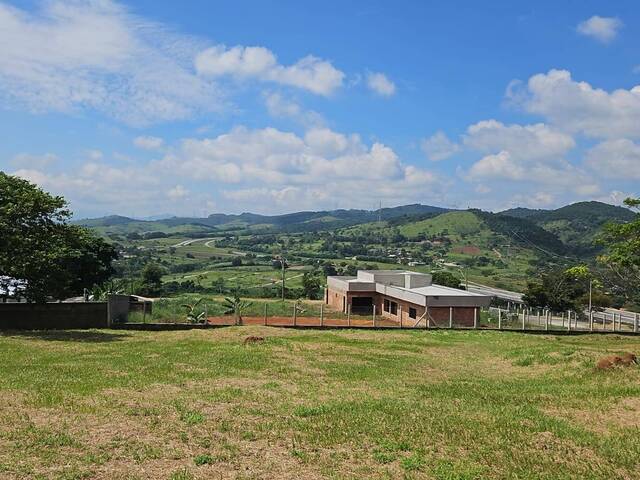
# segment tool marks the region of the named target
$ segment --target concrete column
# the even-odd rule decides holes
[[[589,329],[592,333],[593,329],[593,311],[590,311],[589,314]]]
[[[500,330],[502,327],[502,312],[500,308],[498,308],[498,329]]]
[[[476,329],[477,329],[478,323],[478,307],[474,307],[474,319],[473,328]]]
[[[449,307],[449,327],[450,329],[453,328],[453,307]]]

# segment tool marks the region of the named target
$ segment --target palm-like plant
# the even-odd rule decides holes
[[[202,302],[202,297],[192,304],[184,304],[181,306],[187,309],[186,318],[188,322],[193,323],[200,323],[206,321],[205,316],[204,310],[197,314],[197,309],[198,305]]]
[[[126,287],[126,282],[123,280],[110,280],[100,285],[97,285],[91,290],[90,299],[96,301],[101,301],[106,300],[109,295],[114,294],[124,294]]]
[[[242,312],[251,305],[251,302],[243,300],[238,296],[236,295],[233,297],[225,297],[223,306],[226,308],[225,315],[229,315],[233,314],[236,325],[242,325]]]

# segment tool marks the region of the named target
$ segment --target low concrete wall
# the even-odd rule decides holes
[[[44,304],[12,303],[0,304],[0,330],[18,329],[27,330],[56,329],[71,329],[104,328],[108,327],[107,318],[107,302],[79,302],[77,303],[48,303]]]

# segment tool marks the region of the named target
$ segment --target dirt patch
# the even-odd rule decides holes
[[[622,399],[612,406],[597,410],[575,409],[545,409],[545,412],[553,416],[563,418],[567,418],[585,428],[592,431],[603,434],[610,434],[615,430],[623,428],[640,428],[640,398],[636,397],[628,397]]]
[[[292,326],[318,326],[347,327],[351,326],[358,327],[374,327],[373,318],[325,318],[304,316],[298,317],[294,320],[293,316],[269,316],[265,319],[264,317],[243,316],[241,320],[241,325]],[[235,324],[233,317],[222,316],[216,317],[207,317],[207,324],[219,326]],[[400,327],[397,322],[384,318],[377,318],[374,326],[387,327]],[[404,326],[409,327],[409,325]]]
[[[638,363],[636,355],[629,353],[625,353],[621,355],[614,355],[606,356],[602,358],[597,362],[596,367],[597,369],[604,370],[609,369],[620,366],[627,367]]]
[[[470,255],[481,255],[481,249],[475,246],[463,246],[461,247],[456,247],[451,250],[455,253],[460,253]]]

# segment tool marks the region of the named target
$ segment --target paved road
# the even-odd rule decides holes
[[[522,293],[505,290],[480,284],[473,282],[468,282],[468,290],[471,292],[489,295],[497,297],[501,299],[518,303],[522,303]]]

